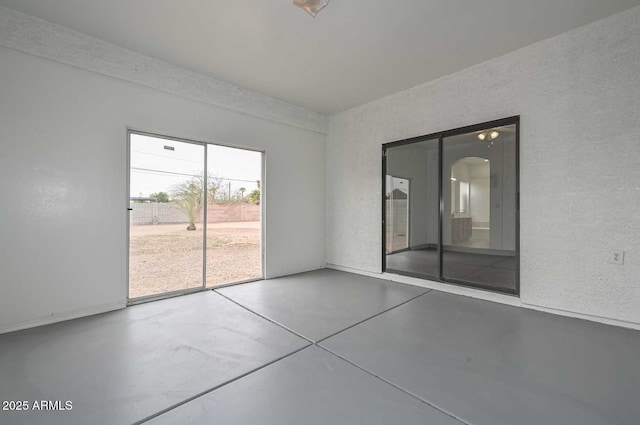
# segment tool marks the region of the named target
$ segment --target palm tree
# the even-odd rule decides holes
[[[250,203],[255,204],[260,204],[260,189],[255,189],[248,195],[249,201]]]
[[[221,187],[223,182],[221,178],[217,176],[212,173],[207,173],[207,191],[208,203],[212,204],[215,203],[217,194]]]
[[[202,206],[203,190],[202,179],[192,177],[191,179],[176,185],[172,188],[171,193],[172,201],[187,214],[189,221],[189,225],[187,226],[187,230],[196,230],[195,221],[201,210]]]
[[[238,189],[241,194],[241,201],[245,200],[244,199],[244,193],[246,190],[246,188],[242,187]]]

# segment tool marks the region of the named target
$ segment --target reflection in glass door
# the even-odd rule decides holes
[[[386,216],[386,250],[387,254],[404,250],[409,247],[409,208],[410,186],[410,180],[387,175]]]
[[[442,275],[444,279],[461,282],[484,288],[511,293],[516,293],[516,217],[517,213],[516,180],[516,124],[488,128],[443,138],[442,173],[444,210],[443,219],[443,244]]]
[[[203,287],[204,263],[203,259],[204,245],[203,209],[204,197],[202,189],[205,164],[205,146],[201,145],[131,133],[130,138],[130,180],[129,275],[129,299],[152,296]]]
[[[518,273],[518,117],[506,119],[383,145],[383,194],[383,206],[384,271],[481,288],[511,294],[519,294]],[[396,216],[403,205],[394,199],[405,196],[396,187],[395,175],[411,181],[409,216],[411,226],[407,228],[406,245],[397,245],[398,226]]]
[[[384,236],[385,240],[385,266],[386,271],[420,277],[439,278],[439,261],[438,252],[439,232],[438,221],[439,217],[438,186],[438,139],[428,139],[406,144],[401,144],[386,150],[385,163]],[[396,178],[392,176],[402,176],[402,178]]]

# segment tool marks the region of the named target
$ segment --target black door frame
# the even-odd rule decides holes
[[[520,168],[520,115],[511,117],[480,123],[453,129],[382,144],[382,263],[382,273],[387,272],[386,261],[386,225],[385,221],[386,213],[386,190],[387,158],[386,151],[390,148],[432,140],[438,140],[438,185],[439,207],[438,232],[438,276],[433,277],[409,272],[404,272],[394,269],[391,273],[412,277],[437,281],[443,283],[447,283],[504,294],[520,296],[520,178],[519,174]],[[443,160],[443,144],[445,138],[507,125],[515,125],[515,166],[516,210],[516,241],[515,245],[516,273],[515,290],[500,290],[494,287],[443,277],[443,237],[442,230],[443,224],[444,204],[442,182]]]

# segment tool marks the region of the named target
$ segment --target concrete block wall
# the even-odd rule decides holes
[[[207,222],[234,222],[255,221],[259,221],[261,213],[259,205],[247,204],[214,204],[208,206],[208,211]]]
[[[188,223],[188,215],[179,207],[173,203],[135,203],[131,204],[130,221],[130,225],[146,225],[169,224]],[[213,204],[208,206],[207,219],[208,223],[229,222],[260,221],[261,215],[261,210],[259,205],[247,204]],[[203,222],[202,210],[195,222]]]
[[[130,220],[130,225],[143,225],[166,224],[188,223],[188,215],[176,205],[172,203],[135,203],[131,205]]]

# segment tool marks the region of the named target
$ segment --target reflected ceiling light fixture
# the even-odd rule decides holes
[[[330,0],[293,0],[294,5],[299,7],[305,10],[314,18],[318,12],[328,5]]]
[[[487,148],[489,148],[493,145],[493,141],[498,138],[500,134],[498,131],[494,130],[490,130],[479,133],[477,136],[480,141],[487,141]]]

